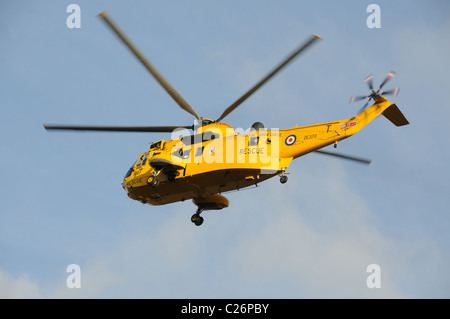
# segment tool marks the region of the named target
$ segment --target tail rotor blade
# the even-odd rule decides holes
[[[383,95],[390,95],[397,96],[399,92],[400,88],[395,88],[391,90],[383,91],[381,91],[381,89],[389,80],[393,78],[396,74],[394,71],[390,71],[387,75],[386,77],[381,84],[378,90],[376,92],[373,88],[373,75],[370,75],[366,77],[365,81],[368,85],[371,90],[371,93],[367,96],[352,96],[349,103],[353,103],[362,100],[366,98],[369,98],[367,102],[364,105],[358,112],[357,114],[359,114],[363,112],[368,106],[372,99],[375,101],[380,97]]]
[[[363,112],[367,107],[372,99],[371,97],[358,112],[357,114],[359,114]]]
[[[391,90],[382,92],[381,95],[390,95],[397,96],[399,93],[400,88],[398,87],[396,88],[395,88]]]
[[[379,90],[381,90],[384,85],[397,74],[393,71],[390,71],[386,77],[380,85]]]
[[[373,76],[372,74],[370,75],[367,77],[366,77],[365,81],[368,85],[370,90],[374,91],[373,90]]]
[[[361,100],[367,99],[366,98],[369,96],[352,96],[349,103],[351,104]]]

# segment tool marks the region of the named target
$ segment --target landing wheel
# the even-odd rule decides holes
[[[281,175],[280,178],[280,183],[284,184],[285,183],[288,181],[288,177],[285,175]]]
[[[197,226],[203,225],[202,224],[204,220],[200,215],[203,210],[203,208],[199,207],[198,208],[195,214],[193,216],[192,214],[191,221]]]
[[[158,187],[160,182],[159,181],[154,175],[151,175],[147,180],[147,184],[154,188],[157,188]]]
[[[196,226],[198,226],[202,225],[203,221],[204,221],[203,217],[200,216],[200,213],[194,213],[196,214],[192,215],[191,220]]]

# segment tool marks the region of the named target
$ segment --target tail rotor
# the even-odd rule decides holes
[[[379,97],[383,95],[390,95],[397,96],[399,93],[400,88],[395,88],[391,90],[385,91],[380,92],[384,85],[396,75],[395,71],[390,71],[380,85],[377,91],[374,90],[373,85],[373,75],[369,75],[365,80],[370,90],[370,94],[366,96],[352,96],[350,100],[350,103],[354,103],[358,101],[364,100],[367,98],[369,98],[367,102],[364,105],[358,112],[358,114],[362,112],[366,109],[372,99],[373,100],[375,101],[377,97]]]

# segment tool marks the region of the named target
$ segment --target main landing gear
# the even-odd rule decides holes
[[[204,220],[202,216],[200,216],[200,215],[203,210],[202,208],[198,207],[198,208],[195,214],[193,216],[192,214],[191,221],[197,226],[203,225],[202,224]]]
[[[285,169],[286,168],[282,169],[280,175],[279,173],[280,179],[280,183],[284,184],[285,183],[288,181],[288,177],[284,174],[288,174],[289,173],[285,173]]]
[[[197,206],[197,210],[195,214],[191,218],[191,222],[198,226],[202,225],[204,220],[200,215],[203,211],[208,210],[220,210],[224,208],[228,207],[229,203],[228,199],[223,196],[219,194],[213,194],[199,197],[193,199],[193,203]]]

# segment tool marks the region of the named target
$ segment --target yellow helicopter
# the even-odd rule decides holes
[[[322,37],[314,34],[260,81],[235,102],[228,107],[217,120],[206,119],[199,116],[194,110],[119,29],[106,12],[98,14],[182,109],[192,114],[197,119],[193,126],[148,126],[144,127],[114,126],[44,125],[46,130],[102,131],[129,132],[163,132],[172,134],[171,140],[162,140],[150,145],[148,151],[142,153],[125,175],[122,185],[131,199],[153,205],[162,205],[191,199],[198,208],[190,220],[197,226],[203,224],[203,217],[199,215],[206,210],[219,210],[229,206],[229,200],[220,194],[256,185],[278,175],[282,184],[287,182],[286,171],[292,160],[312,152],[317,152],[368,164],[371,160],[320,150],[331,143],[336,147],[338,142],[355,134],[380,114],[384,116],[397,126],[410,124],[396,105],[385,99],[382,95],[398,95],[399,89],[381,91],[382,87],[396,74],[390,71],[376,92],[373,87],[372,76],[365,78],[371,92],[368,96],[353,96],[349,102],[369,99],[355,117],[342,120],[286,129],[266,129],[262,123],[256,121],[248,131],[236,129],[221,121],[271,78],[307,48]],[[368,107],[371,100],[375,103]]]

